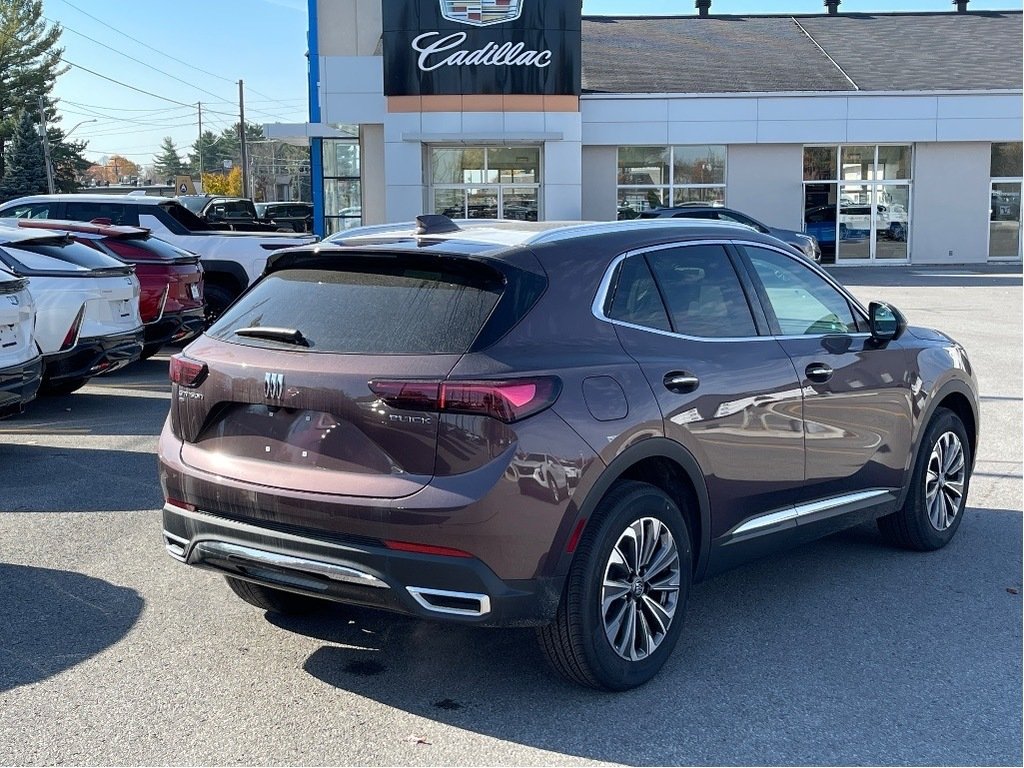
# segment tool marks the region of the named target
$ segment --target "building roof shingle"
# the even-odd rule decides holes
[[[585,92],[632,93],[677,93],[983,90],[1022,88],[1022,12],[972,12],[968,13],[912,13],[794,16],[790,15],[683,17],[583,17],[583,87]]]

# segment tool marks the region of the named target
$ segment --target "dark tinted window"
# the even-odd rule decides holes
[[[234,332],[245,327],[280,327],[299,330],[309,342],[312,351],[365,354],[461,354],[468,350],[502,294],[501,278],[486,267],[455,271],[397,266],[339,270],[295,269],[271,273],[228,310],[209,332],[211,336],[239,343],[280,347],[284,343],[238,336]]]
[[[98,219],[105,219],[114,225],[122,225],[137,226],[139,222],[135,206],[129,204],[105,202],[69,201],[65,203],[65,217],[70,220],[88,222]]]
[[[131,261],[136,259],[154,261],[171,261],[186,258],[194,258],[194,255],[157,238],[150,237],[146,238],[105,238],[103,244],[118,257]]]
[[[67,241],[61,244],[43,243],[12,244],[3,246],[4,250],[17,261],[19,265],[30,270],[60,270],[68,266],[89,269],[106,269],[117,268],[130,269],[118,261],[93,247],[74,241]]]
[[[773,250],[749,246],[743,247],[762,283],[783,335],[814,335],[834,333],[858,333],[858,325],[847,299],[817,273],[795,260]]]
[[[57,203],[48,203],[41,203],[21,204],[4,209],[0,214],[0,218],[37,219],[44,219],[55,218]]]
[[[648,254],[647,258],[667,303],[674,331],[685,335],[710,338],[741,337],[757,336],[757,332],[751,312],[738,277],[724,248],[717,245],[694,245],[655,251]]]
[[[151,213],[159,219],[173,232],[181,235],[191,231],[209,231],[207,224],[183,205],[176,203],[164,203],[153,207],[152,211],[146,210],[146,214]]]
[[[695,211],[686,211],[675,213],[674,218],[704,219],[708,220],[717,219],[717,213],[710,211],[693,210]]]
[[[656,285],[643,256],[634,256],[624,260],[619,268],[612,298],[606,312],[609,318],[645,327],[669,331],[671,327]]]
[[[739,213],[721,211],[716,213],[716,217],[722,221],[741,224],[752,228],[764,234],[768,234],[769,230],[752,219]]]

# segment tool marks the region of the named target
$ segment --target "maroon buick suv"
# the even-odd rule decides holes
[[[962,521],[980,428],[976,380],[963,347],[940,332],[909,326],[897,309],[880,302],[866,309],[826,273],[780,241],[742,227],[689,220],[574,225],[518,222],[454,222],[442,216],[423,216],[414,224],[351,230],[332,242],[275,253],[262,276],[210,329],[171,361],[172,405],[159,445],[164,543],[172,558],[223,574],[237,596],[269,612],[307,612],[328,600],[483,626],[536,626],[541,646],[557,672],[583,685],[617,691],[641,684],[657,673],[678,640],[691,583],[743,561],[872,519],[891,542],[916,550],[934,550],[949,542]]]

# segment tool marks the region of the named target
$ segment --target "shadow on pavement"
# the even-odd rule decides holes
[[[1021,519],[1019,510],[970,510],[958,538],[944,550],[925,555],[886,548],[873,525],[856,528],[779,556],[736,569],[695,587],[682,640],[662,673],[644,688],[620,694],[604,694],[563,683],[549,672],[530,630],[484,630],[408,619],[373,611],[342,607],[304,618],[266,617],[281,628],[327,642],[306,660],[305,671],[324,682],[434,722],[553,752],[634,765],[980,763],[1021,764],[1021,598],[1009,590],[1021,588]],[[445,734],[424,727],[427,737],[442,741]]]
[[[84,661],[118,642],[128,633],[142,612],[144,601],[134,590],[113,585],[105,581],[73,572],[6,564],[0,564],[0,603],[3,607],[3,620],[0,624],[0,692],[44,680]]]
[[[0,512],[87,512],[126,511],[161,508],[163,500],[157,477],[156,459],[152,453],[109,450],[12,444],[0,445]]]

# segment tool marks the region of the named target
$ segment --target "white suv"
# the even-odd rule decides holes
[[[33,298],[28,289],[29,282],[0,268],[0,418],[20,413],[28,402],[34,399],[40,386],[42,367],[42,359],[34,338],[36,314]]]
[[[77,390],[91,377],[118,369],[139,359],[143,346],[143,328],[139,310],[140,285],[132,266],[75,241],[66,234],[47,230],[25,230],[0,227],[0,268],[31,281],[31,289],[36,308],[35,341],[43,355],[43,390],[52,394],[65,394]]]
[[[155,236],[185,250],[198,254],[204,269],[204,292],[210,315],[216,317],[263,272],[268,257],[272,252],[281,248],[315,242],[315,236],[290,233],[230,231],[211,230],[208,224],[175,199],[141,195],[64,194],[26,197],[7,202],[0,209],[0,218],[27,218],[92,222],[99,220],[106,223],[147,228]]]

